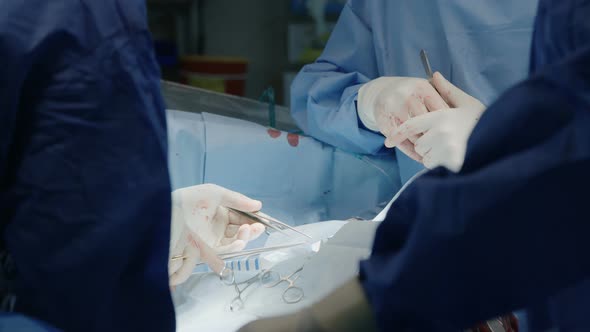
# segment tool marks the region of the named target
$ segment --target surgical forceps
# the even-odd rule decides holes
[[[244,300],[241,295],[253,284],[260,280],[260,277],[262,272],[247,280],[243,282],[237,283],[235,281],[235,276],[233,275],[233,271],[224,269],[220,274],[220,277],[224,283],[231,285],[233,284],[235,289],[237,293],[236,297],[233,298],[230,304],[230,310],[234,311],[242,309],[244,305]],[[229,277],[230,274],[223,272],[225,271],[231,271],[231,277]],[[245,285],[241,290],[240,285]]]
[[[288,304],[292,304],[300,302],[304,296],[304,292],[302,288],[294,285],[295,281],[299,278],[299,273],[303,270],[303,266],[298,269],[286,277],[282,277],[278,272],[270,270],[262,273],[260,277],[261,282],[264,287],[269,288],[275,287],[284,281],[288,283],[288,287],[283,291],[282,296],[283,301]],[[294,275],[295,277],[291,279]]]
[[[284,223],[261,212],[246,212],[227,207],[229,210],[235,213],[246,217],[255,222],[259,222],[269,228],[273,229],[282,233],[283,234],[288,235],[285,233],[285,229],[288,229],[308,238],[312,240],[312,237]]]
[[[223,283],[227,285],[233,285],[237,294],[230,303],[230,310],[233,311],[241,310],[244,306],[244,299],[242,295],[249,287],[259,281],[264,287],[269,288],[275,287],[282,282],[285,281],[290,285],[282,292],[282,300],[288,304],[292,304],[300,302],[304,296],[303,289],[294,285],[299,275],[292,279],[291,278],[303,270],[303,266],[286,277],[281,277],[278,272],[270,270],[263,271],[250,278],[242,282],[236,282],[233,270],[228,268],[224,268],[219,275]],[[245,285],[243,288],[239,287]]]

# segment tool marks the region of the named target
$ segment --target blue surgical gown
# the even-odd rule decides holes
[[[454,331],[520,308],[531,308],[529,325],[530,331],[588,331],[590,327],[590,240],[590,214],[587,191],[590,185],[590,23],[590,0],[541,0],[533,42],[530,77],[506,92],[486,111],[470,138],[464,167],[458,175],[441,168],[436,169],[417,179],[393,205],[386,219],[378,229],[371,258],[361,263],[361,280],[383,331]]]
[[[433,69],[439,71],[455,84],[488,105],[504,90],[516,82],[526,77],[528,66],[528,58],[521,55],[529,53],[535,12],[539,0],[378,0],[350,0],[344,8],[324,52],[315,63],[305,66],[294,80],[291,91],[292,98],[291,109],[292,115],[302,129],[315,138],[350,152],[368,154],[384,153],[384,136],[366,129],[358,119],[356,107],[357,94],[361,85],[382,76],[399,76],[426,77],[419,55],[421,48],[428,51]],[[423,167],[396,149],[402,184]]]
[[[17,296],[16,311],[46,322],[65,331],[174,331],[174,313],[168,285],[167,266],[170,219],[170,186],[167,168],[167,150],[164,105],[159,88],[159,72],[148,30],[144,0],[2,0],[0,5],[0,225],[2,233],[1,250],[7,250],[15,261],[17,273],[13,293]]]

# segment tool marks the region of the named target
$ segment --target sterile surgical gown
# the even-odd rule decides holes
[[[530,77],[509,90],[487,109],[470,138],[464,167],[458,175],[439,168],[416,179],[392,206],[386,219],[378,229],[371,258],[361,264],[361,280],[383,331],[453,331],[520,308],[531,308],[529,325],[530,331],[590,331],[590,240],[590,214],[587,191],[590,184],[590,0],[541,0],[533,42]]]
[[[526,77],[528,66],[528,55],[538,0],[351,0],[346,4],[324,51],[315,63],[305,66],[294,80],[291,91],[292,99],[291,108],[292,116],[306,133],[324,142],[353,153],[373,154],[385,152],[384,137],[365,128],[357,117],[356,103],[358,90],[364,83],[382,76],[397,76],[426,77],[419,55],[421,49],[427,50],[433,70],[439,71],[452,82],[487,105],[509,86]],[[423,167],[396,149],[401,180],[403,184]]]
[[[165,109],[159,88],[159,69],[153,53],[144,0],[1,0],[0,6],[0,224],[2,235],[0,250],[5,250],[12,256],[17,272],[12,291],[16,296],[16,311],[46,322],[65,331],[174,331],[174,314],[168,285],[167,266],[170,220],[170,189],[167,161]]]

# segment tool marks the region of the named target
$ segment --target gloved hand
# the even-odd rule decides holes
[[[427,113],[429,109],[441,109],[449,108],[439,94],[428,81],[424,79],[405,77],[381,77],[367,83],[361,87],[358,93],[357,104],[358,115],[362,122],[368,129],[381,132],[386,137],[385,142],[386,147],[397,147],[410,157],[418,161],[423,160],[414,150],[414,143],[419,136],[409,136],[403,141],[394,143],[392,139],[396,128],[409,119]]]
[[[377,331],[376,323],[371,309],[359,281],[356,278],[349,281],[322,300],[308,308],[302,310],[293,314],[286,315],[270,318],[266,318],[254,321],[241,328],[238,332],[269,332],[273,331],[290,332],[348,332],[359,331],[370,332]]]
[[[201,261],[206,262],[215,272],[220,273],[224,263],[217,256],[218,254],[242,250],[248,242],[260,236],[266,228],[260,223],[252,223],[249,219],[227,209],[228,207],[247,212],[254,212],[261,209],[261,202],[249,198],[243,195],[212,184],[204,184],[175,190],[172,194],[172,215],[169,268],[170,284],[174,286],[186,281],[197,263]],[[171,260],[176,256],[184,256],[184,259]]]
[[[423,114],[408,120],[397,129],[391,140],[392,144],[400,144],[410,137],[422,136],[414,142],[414,150],[422,159],[424,166],[431,169],[439,166],[443,166],[454,172],[460,171],[464,161],[468,139],[471,133],[485,109],[485,107],[480,101],[464,92],[445,79],[438,71],[434,76],[432,82],[450,108],[437,109],[427,103],[429,113]]]

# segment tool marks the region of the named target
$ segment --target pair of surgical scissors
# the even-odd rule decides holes
[[[246,212],[238,210],[233,208],[227,207],[227,209],[235,213],[246,217],[255,222],[259,222],[269,228],[273,229],[282,233],[286,235],[285,230],[287,229],[297,233],[310,239],[312,239],[312,237],[306,234],[287,224],[265,214],[259,211],[257,212]]]
[[[276,286],[283,282],[288,282],[288,287],[282,292],[282,298],[285,303],[292,304],[300,302],[304,296],[304,292],[302,288],[295,286],[295,281],[299,278],[299,273],[303,270],[303,266],[298,269],[286,277],[282,277],[278,272],[270,270],[263,272],[260,278],[262,285],[267,288],[271,288]],[[294,275],[295,277],[291,279]]]

